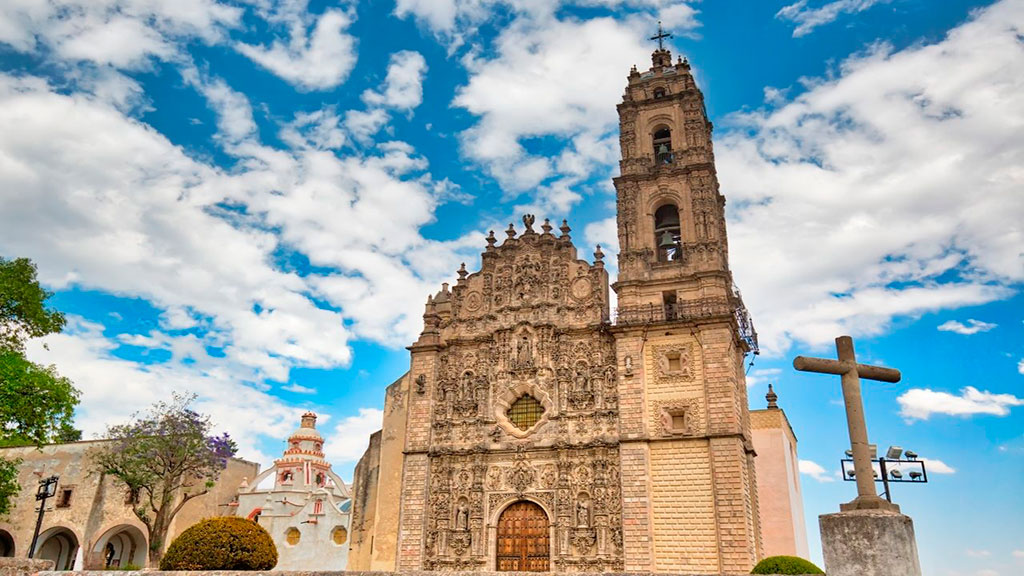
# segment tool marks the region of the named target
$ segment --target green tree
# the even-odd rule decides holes
[[[90,454],[93,471],[116,477],[136,501],[133,511],[147,528],[150,543],[149,560],[151,566],[159,566],[170,523],[186,502],[207,493],[236,451],[236,445],[227,434],[212,435],[209,417],[197,413],[189,407],[195,396],[182,396],[175,394],[172,402],[157,402],[146,415],[137,415],[132,423],[108,427],[106,436],[109,441],[97,446]]]
[[[68,379],[59,375],[53,366],[41,366],[30,361],[24,356],[25,340],[61,331],[65,323],[64,314],[46,307],[45,301],[53,295],[41,287],[36,277],[36,269],[30,260],[23,258],[12,260],[0,259],[0,446],[42,444],[69,440],[81,434],[72,427],[74,408],[79,402],[79,393]],[[8,512],[12,501],[20,489],[17,479],[18,461],[0,459],[0,515]]]

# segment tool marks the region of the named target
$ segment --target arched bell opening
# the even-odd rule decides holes
[[[681,230],[679,212],[676,204],[664,204],[656,210],[654,216],[654,239],[659,262],[668,262],[679,259],[681,252]]]
[[[671,129],[667,126],[662,125],[658,127],[653,131],[652,140],[652,145],[657,164],[668,164],[672,163],[674,159],[672,151],[672,142]]]
[[[526,500],[519,500],[508,505],[501,513],[497,522],[495,568],[499,571],[515,571],[546,572],[550,570],[550,520],[544,509],[537,503]]]
[[[53,527],[39,535],[34,558],[50,560],[54,562],[54,570],[59,571],[72,570],[75,566],[79,551],[79,540],[70,529],[63,527]]]

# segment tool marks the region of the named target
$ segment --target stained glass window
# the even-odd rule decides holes
[[[526,394],[518,398],[510,407],[507,413],[508,420],[518,428],[525,431],[535,425],[540,419],[544,412],[544,409],[540,402],[530,395]]]

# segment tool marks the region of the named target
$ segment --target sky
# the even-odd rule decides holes
[[[197,407],[239,441],[241,457],[269,464],[306,409],[318,412],[329,458],[346,479],[380,421],[384,387],[405,373],[427,296],[455,278],[460,262],[477,268],[488,229],[502,230],[526,212],[568,223],[581,254],[616,252],[612,179],[618,168],[617,105],[631,65],[648,68],[658,19],[674,34],[668,48],[689,58],[715,128],[716,161],[727,210],[731,265],[760,335],[761,352],[747,373],[752,408],[760,408],[772,382],[799,440],[801,479],[813,560],[821,564],[816,518],[855,496],[855,484],[839,480],[839,460],[848,443],[838,378],[794,372],[794,355],[833,356],[836,335],[853,335],[860,361],[900,368],[904,379],[896,384],[864,382],[870,441],[909,448],[928,460],[929,484],[895,486],[894,499],[915,521],[922,565],[928,576],[1024,574],[1024,132],[1024,1],[916,0],[386,0],[358,3],[306,0],[6,0],[0,4],[0,257],[31,257],[68,329],[29,346],[31,359],[56,366],[83,391],[75,422],[89,439],[175,391],[197,394]]]

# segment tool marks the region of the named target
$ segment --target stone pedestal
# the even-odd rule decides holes
[[[856,510],[819,516],[822,547],[826,573],[830,576],[921,576],[921,572],[912,520],[909,516],[889,511],[875,510]]]

